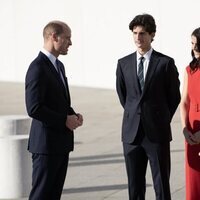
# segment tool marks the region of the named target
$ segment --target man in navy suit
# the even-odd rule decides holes
[[[117,76],[116,87],[120,102],[124,110],[122,129],[122,139],[128,180],[129,200],[144,200],[146,187],[146,171],[148,160],[150,164],[154,186],[156,200],[171,200],[170,187],[169,181],[170,175],[170,142],[172,139],[170,123],[179,103],[180,99],[178,72],[173,59],[152,49],[151,44],[154,38],[156,31],[156,26],[154,18],[148,14],[142,14],[135,17],[129,24],[129,28],[132,32],[137,51],[118,60],[116,75]]]
[[[32,119],[32,121],[28,145],[28,149],[32,154],[32,162],[33,166],[32,179],[32,189],[29,198],[31,200],[60,200],[68,166],[69,152],[73,150],[74,144],[73,130],[82,125],[83,121],[83,118],[81,114],[75,112],[71,106],[70,95],[67,80],[65,73],[64,65],[57,59],[59,55],[66,55],[68,51],[69,46],[72,45],[71,40],[71,31],[68,25],[60,21],[51,21],[44,27],[43,31],[44,45],[38,56],[32,62],[29,67],[26,75],[25,86],[26,106],[28,114]]]

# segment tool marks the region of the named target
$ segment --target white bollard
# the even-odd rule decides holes
[[[29,132],[31,122],[31,118],[30,118],[26,115],[4,115],[0,116],[0,137],[3,136],[13,135],[22,134],[28,134]]]
[[[20,198],[27,197],[30,191],[31,187],[31,174],[32,168],[31,157],[27,149],[28,140],[29,134],[28,136],[30,125],[30,119],[27,115],[26,117],[19,116],[0,116],[0,175],[0,199],[15,199]],[[6,132],[2,132],[2,128]],[[21,131],[24,134],[20,134]]]

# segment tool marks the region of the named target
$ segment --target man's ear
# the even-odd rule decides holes
[[[58,35],[56,33],[52,33],[51,38],[52,36],[52,40],[57,42],[58,40]]]

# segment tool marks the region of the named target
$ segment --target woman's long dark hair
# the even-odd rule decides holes
[[[196,71],[199,67],[200,69],[200,58],[196,59],[198,58],[195,58],[193,50],[191,52],[192,57],[192,61],[190,63],[190,67],[191,71]],[[192,36],[196,37],[197,41],[197,43],[195,49],[196,51],[200,52],[200,27],[196,29],[192,32]]]

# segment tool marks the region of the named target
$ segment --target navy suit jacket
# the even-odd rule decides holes
[[[73,150],[74,140],[73,132],[65,126],[67,115],[75,114],[75,113],[71,106],[70,97],[67,80],[65,76],[65,72],[63,64],[60,62],[62,72],[65,78],[66,89],[60,77],[55,68],[51,62],[46,55],[40,52],[37,58],[31,63],[29,67],[26,75],[25,86],[25,93],[26,105],[27,111],[29,116],[33,118],[31,126],[28,146],[28,150],[33,153],[48,154],[64,154],[69,152]]]
[[[178,72],[173,59],[167,56],[153,50],[147,72],[143,92],[141,93],[137,75],[137,67],[136,52],[118,60],[116,75],[117,76],[116,83],[117,92],[119,97],[120,102],[124,109],[124,112],[122,126],[122,141],[126,143],[132,143],[136,136],[141,119],[143,125],[145,133],[150,140],[157,143],[172,141],[170,123],[180,101],[180,94],[179,87],[180,83],[178,77]]]

